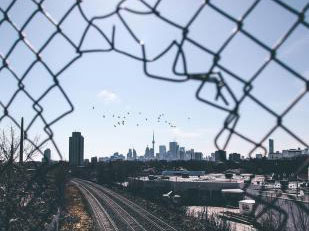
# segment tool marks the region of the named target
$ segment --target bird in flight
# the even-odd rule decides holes
[[[128,112],[128,111],[121,114],[115,114],[111,114],[111,117],[115,119],[116,121],[115,120],[112,124],[115,128],[121,126],[119,125],[125,126],[130,123],[129,119],[132,117],[133,118],[135,114],[134,112]],[[164,122],[167,126],[172,128],[176,128],[176,124],[175,126],[171,121],[168,121],[168,119],[165,115],[164,113],[162,113],[158,114],[153,118],[144,117],[145,121],[149,122],[153,122],[157,121],[157,123],[162,123]],[[143,117],[139,117],[139,121],[135,121],[137,122],[136,125],[138,127],[143,126],[143,125],[142,121]],[[103,113],[101,118],[109,118],[110,115],[105,113]],[[186,118],[187,120],[191,120],[192,119],[191,116],[187,116]],[[91,106],[92,110],[96,110],[95,105]],[[138,115],[142,115],[142,112],[140,111],[139,110]],[[164,120],[163,117],[166,117]],[[147,114],[143,115],[144,116]]]

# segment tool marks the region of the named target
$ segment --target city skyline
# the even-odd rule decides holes
[[[309,0],[117,0],[113,1],[91,0],[0,0],[0,231],[5,230],[81,230],[86,231],[101,230],[222,231],[309,230],[309,64]]]
[[[215,150],[210,153],[205,153],[195,149],[191,147],[186,147],[182,146],[176,141],[169,141],[167,145],[162,144],[158,144],[158,152],[155,152],[155,147],[154,130],[151,143],[153,144],[152,148],[149,148],[149,145],[146,145],[145,152],[137,153],[134,147],[132,148],[128,148],[128,153],[117,151],[106,155],[94,154],[85,159],[89,164],[89,160],[96,159],[95,162],[114,160],[118,159],[123,160],[138,160],[142,161],[159,160],[177,161],[178,160],[196,160],[219,161],[223,161],[227,160],[239,161],[243,159],[249,159],[243,153],[233,152],[229,152],[225,150]],[[300,155],[309,155],[309,149],[307,148],[302,149],[290,147],[286,149],[281,150],[281,152],[275,149],[275,141],[271,137],[268,141],[268,147],[266,154],[258,153],[254,153],[250,158],[260,159],[264,157],[268,159],[273,159],[292,158],[296,157]]]
[[[145,152],[137,153],[134,147],[128,148],[128,153],[116,151],[116,152],[105,155],[95,154],[84,156],[84,138],[80,132],[74,131],[69,139],[70,158],[69,163],[76,166],[86,164],[93,163],[93,161],[98,162],[108,161],[114,159],[147,161],[152,160],[166,160],[170,161],[179,160],[192,160],[223,161],[228,160],[239,161],[246,158],[244,154],[236,152],[229,152],[222,150],[215,150],[210,153],[204,153],[191,147],[186,147],[182,146],[176,141],[169,141],[168,145],[162,144],[157,144],[158,152],[154,152],[155,148],[154,131],[153,132],[152,141],[153,147],[149,148],[147,144],[146,147]],[[256,153],[250,157],[253,158],[260,159],[264,157],[271,160],[289,158],[293,158],[302,155],[309,155],[309,149],[304,147],[304,149],[292,147],[280,151],[275,149],[275,141],[272,139],[268,139],[268,150],[265,156],[261,153]],[[42,158],[42,162],[47,162],[54,161],[51,157],[51,152],[50,148],[46,148]]]
[[[84,56],[62,74],[59,81],[74,105],[74,111],[52,126],[53,136],[65,160],[70,157],[66,139],[73,129],[80,131],[88,138],[84,153],[98,153],[102,150],[107,153],[119,151],[125,153],[128,147],[134,146],[138,153],[142,152],[150,134],[154,130],[161,134],[157,139],[158,144],[175,138],[185,146],[191,146],[205,153],[209,153],[215,150],[214,139],[222,127],[226,114],[202,103],[195,98],[196,90],[201,86],[199,82],[190,81],[178,84],[154,80],[146,77],[141,64],[116,53],[101,54],[95,53]],[[286,107],[304,88],[303,83],[272,62],[260,75],[253,85],[252,95],[280,114]],[[270,46],[275,44],[295,18],[270,1],[263,1],[246,21],[244,28],[256,28],[253,35]],[[267,52],[260,49],[253,42],[238,34],[222,55],[219,64],[227,67],[245,79],[250,78],[268,56]],[[206,7],[192,27],[189,35],[202,44],[216,51],[227,36],[233,32],[237,25],[227,21],[221,15]],[[239,112],[241,116],[237,126],[237,130],[252,140],[260,141],[275,123],[276,118],[247,98],[242,104]],[[309,73],[307,62],[309,35],[307,31],[298,28],[277,52],[277,56],[308,79]],[[136,30],[149,49],[151,55],[155,55],[173,39],[179,40],[179,31],[157,24],[155,20],[143,21],[127,14],[126,19],[136,24]],[[8,111],[13,118],[25,117],[25,128],[31,127],[28,132],[29,139],[38,136],[44,141],[48,136],[44,131],[45,124],[39,120],[30,124],[36,113],[30,100],[20,93]],[[283,123],[305,141],[309,140],[307,117],[309,113],[308,105],[308,96],[298,103],[295,108],[285,116]],[[55,40],[53,46],[42,54],[42,58],[55,70],[59,70],[74,53],[63,41]],[[26,89],[36,98],[49,87],[52,80],[41,65],[36,65],[25,80]],[[44,118],[50,122],[71,108],[56,89],[42,102]],[[168,1],[166,7],[174,9],[173,14],[165,12],[163,13],[184,25],[200,5],[201,1]],[[125,127],[115,128],[110,118],[102,119],[103,114],[123,114],[129,111],[138,115],[139,110],[154,121],[144,126],[137,127],[135,122]],[[192,72],[201,72],[211,63],[208,57],[195,48],[188,45],[188,63]],[[36,31],[45,31],[51,27],[46,21],[40,21],[28,27],[26,32],[27,38],[37,50],[44,39]],[[226,10],[236,18],[240,17],[250,5],[252,1],[224,1],[214,3]],[[283,130],[278,128],[271,137],[276,140],[280,140],[277,145],[279,150],[295,147],[304,147],[298,141]],[[118,42],[131,52],[136,52],[140,50],[123,28],[121,22],[115,21]],[[13,94],[6,89],[15,89],[18,83],[6,73],[0,72],[4,77],[0,85],[1,97],[5,105]],[[227,148],[228,152],[240,152],[246,155],[253,149],[252,144],[234,135]],[[26,60],[31,60],[32,56],[20,47],[20,55],[10,58],[11,67],[18,73],[23,73]],[[94,1],[88,4],[87,14],[92,15],[103,9],[107,11],[116,7],[113,1]],[[31,3],[27,1],[20,1],[15,9],[14,20],[19,24],[31,9]],[[234,80],[228,73],[222,73],[239,99],[244,90],[243,84]],[[159,113],[164,113],[177,124],[176,128],[161,127],[155,120]],[[80,23],[81,27],[69,27],[64,25],[63,30],[77,39],[84,24],[82,19],[77,17],[73,24]],[[7,35],[0,43],[0,49],[5,50],[15,38],[8,28],[2,28]],[[163,61],[152,68],[160,74],[166,75],[170,69],[170,63]],[[92,39],[86,38],[85,47],[91,47],[102,44],[102,38],[93,32]],[[47,11],[52,13],[57,21],[60,16],[55,10],[58,4],[54,1],[48,1],[44,6]],[[213,100],[216,91],[210,85],[201,92],[201,97]],[[306,1],[293,1],[293,8],[301,10]],[[53,159],[59,159],[57,152],[50,142]],[[11,121],[3,119],[2,124],[3,128],[11,126]],[[132,8],[138,7],[136,2],[132,1]],[[107,23],[106,28],[111,29],[113,24]],[[224,140],[219,140],[219,144],[223,146]],[[268,147],[267,139],[263,146]],[[60,55],[59,49],[66,55]],[[147,23],[152,23],[151,29]],[[162,37],[157,34],[167,35]],[[263,152],[256,149],[257,153]]]

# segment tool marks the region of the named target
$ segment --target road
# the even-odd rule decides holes
[[[125,230],[144,231],[176,231],[176,229],[172,227],[164,221],[121,195],[107,188],[89,181],[74,179],[72,181],[79,189],[87,201],[94,217],[98,230],[106,231],[117,230],[121,231]]]

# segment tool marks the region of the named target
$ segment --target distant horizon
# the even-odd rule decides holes
[[[147,144],[151,145],[152,130],[156,133],[156,142],[164,144],[166,140],[177,140],[182,146],[191,147],[203,153],[210,153],[216,150],[214,141],[221,130],[228,115],[227,111],[219,110],[200,101],[208,100],[230,110],[235,104],[228,93],[224,92],[228,105],[220,98],[216,100],[216,86],[210,82],[200,89],[202,82],[192,79],[178,84],[147,77],[142,62],[130,58],[116,52],[85,52],[76,62],[57,77],[61,87],[74,106],[74,111],[55,123],[51,122],[72,108],[58,87],[52,89],[40,102],[45,122],[38,117],[32,101],[20,90],[8,108],[9,115],[18,121],[23,115],[25,119],[25,128],[30,127],[28,134],[29,140],[39,135],[42,141],[49,138],[45,123],[50,123],[54,140],[64,159],[68,159],[68,138],[73,130],[79,130],[85,137],[85,157],[97,154],[104,156],[115,152],[126,153],[129,147],[134,147],[138,153],[143,153]],[[256,146],[245,138],[268,147],[267,139],[262,142],[267,134],[277,141],[276,149],[281,150],[293,147],[305,148],[298,138],[308,143],[309,139],[308,106],[308,94],[299,101],[296,106],[283,117],[282,124],[294,133],[292,135],[281,127],[268,134],[277,122],[277,118],[266,109],[257,104],[256,99],[279,116],[305,89],[305,82],[272,60],[252,83],[250,94],[239,106],[239,119],[233,135],[226,149],[229,153],[238,152],[246,156]],[[269,52],[239,31],[220,55],[218,64],[231,72],[225,71],[218,66],[212,71],[220,73],[238,100],[243,96],[247,83],[270,56]],[[260,41],[273,48],[298,18],[290,12],[273,1],[260,1],[243,23],[243,29]],[[121,10],[123,16],[146,47],[148,58],[154,57],[173,41],[181,42],[183,31],[161,20],[155,15],[137,15]],[[191,39],[214,52],[218,52],[224,43],[237,29],[237,24],[222,15],[209,6],[205,6],[189,28],[188,35]],[[276,52],[276,57],[304,78],[309,80],[309,70],[307,62],[309,53],[309,32],[300,24]],[[52,72],[57,73],[73,58],[79,55],[74,49],[61,35],[57,35],[40,55]],[[140,57],[141,48],[127,30],[117,15],[110,20],[96,21],[97,25],[109,38],[115,25],[115,45],[119,48]],[[22,82],[26,90],[36,100],[54,84],[53,77],[40,62],[34,65]],[[180,25],[185,25],[204,2],[198,1],[175,1],[169,0],[162,3],[161,14]],[[214,57],[187,40],[183,47],[186,56],[188,73],[207,73],[213,62]],[[24,30],[25,37],[37,52],[55,28],[42,14],[43,19],[35,17]],[[74,9],[71,15],[60,28],[76,44],[82,36],[87,24],[78,9]],[[21,41],[8,58],[11,68],[21,77],[34,56]],[[148,71],[153,74],[179,80],[179,76],[172,71],[175,50],[171,49],[163,58],[149,64]],[[225,0],[211,3],[236,19],[241,18],[255,1],[231,1]],[[8,71],[0,71],[0,82],[1,102],[6,105],[19,87],[18,82]],[[106,1],[94,0],[81,3],[88,17],[102,15],[116,9],[117,1]],[[105,49],[108,45],[105,39],[92,27],[86,34],[81,49],[86,50]],[[30,1],[18,1],[11,16],[17,27],[21,27],[24,20],[36,9]],[[47,1],[43,4],[45,9],[57,23],[73,2],[63,2],[63,9],[59,10],[59,4],[55,1]],[[5,35],[0,42],[0,50],[5,53],[16,38],[16,33],[9,27],[0,27]],[[286,2],[294,9],[300,12],[308,2],[304,0]],[[226,128],[217,141],[219,147],[223,148],[230,131]],[[132,9],[146,10],[137,0],[125,3]],[[56,149],[50,141],[45,145],[51,147],[53,160],[59,158]],[[7,116],[1,122],[1,128],[6,128],[13,123]],[[251,154],[264,153],[260,147]],[[182,72],[182,63],[176,66],[177,71]],[[240,77],[243,81],[236,80],[232,73]],[[0,5],[6,8],[7,2],[3,1]],[[199,88],[200,99],[195,98]]]
[[[219,150],[215,150],[209,154],[204,153],[203,151],[197,150],[195,148],[191,147],[188,148],[179,144],[177,140],[172,140],[174,141],[169,141],[167,145],[163,144],[156,144],[155,147],[158,147],[159,150],[159,146],[165,146],[166,148],[166,152],[170,151],[169,150],[169,143],[172,142],[177,142],[177,144],[179,145],[179,149],[181,147],[184,147],[186,152],[187,151],[193,149],[194,149],[194,152],[200,152],[203,154],[203,158],[207,157],[211,157],[211,154]],[[124,152],[116,151],[110,154],[100,156],[99,154],[89,156],[89,154],[87,158],[84,157],[84,159],[90,159],[89,160],[93,157],[110,157],[114,154],[117,153],[122,155],[126,158],[127,158],[127,154],[130,148],[132,151],[133,149],[137,150],[133,147],[129,147],[127,150],[127,152]],[[229,154],[237,153],[241,155],[241,157],[250,158],[254,157],[258,154],[262,154],[264,156],[268,156],[269,154],[268,148],[267,151],[265,154],[256,152],[250,156],[246,156],[246,155],[240,152],[235,151],[231,152],[229,152],[225,150],[223,151],[226,151],[227,158]],[[291,147],[289,148],[280,150],[276,150],[276,148],[273,153],[276,153],[285,150],[305,150],[309,149],[305,147],[302,149],[299,147],[295,148]],[[144,151],[142,154],[139,154],[139,152],[136,152],[138,157],[144,156],[145,152],[145,149]],[[274,141],[274,148],[275,146],[275,140],[271,138],[269,138],[268,141],[271,139]],[[145,148],[146,149],[148,147],[152,148],[151,147],[150,145],[146,145]],[[155,152],[154,155],[158,154],[160,152]],[[81,134],[84,138],[86,142],[86,140],[82,133]],[[73,131],[76,132],[80,132],[78,131]],[[177,161],[175,160],[170,160],[173,161]],[[49,148],[44,149],[45,150]]]

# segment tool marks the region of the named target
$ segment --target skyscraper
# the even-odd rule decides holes
[[[43,156],[42,161],[43,162],[47,163],[50,162],[51,158],[51,151],[48,147],[44,152]]]
[[[150,148],[150,159],[153,159],[154,157],[154,149],[152,148]]]
[[[164,145],[160,145],[159,148],[159,156],[161,157],[159,157],[162,161],[162,159],[166,159],[166,146]]]
[[[269,139],[269,154],[275,153],[274,152],[274,140],[273,139]]]
[[[91,164],[95,164],[99,161],[98,160],[96,156],[95,157],[91,157]]]
[[[160,145],[159,148],[159,153],[164,154],[166,153],[166,146],[164,145]]]
[[[202,152],[195,152],[194,155],[194,160],[197,160],[201,161],[203,156]]]
[[[236,161],[236,162],[241,160],[241,155],[238,153],[232,153],[230,154],[229,155],[229,160],[232,161]]]
[[[194,158],[194,149],[189,149],[191,150],[187,150],[185,153],[185,160],[193,160]]]
[[[145,152],[144,156],[146,159],[150,158],[150,150],[148,146],[147,146],[145,150]]]
[[[180,147],[179,150],[179,158],[180,160],[184,160],[185,158],[185,147]]]
[[[136,160],[137,158],[137,154],[135,149],[133,147],[133,159]]]
[[[218,150],[216,151],[215,152],[215,159],[216,163],[218,161],[223,161],[221,162],[226,161],[226,151],[222,150]]]
[[[177,159],[179,146],[178,146],[177,142],[169,142],[169,150],[172,156],[172,159],[175,159],[173,160]]]
[[[72,166],[79,166],[83,165],[84,153],[84,138],[81,134],[80,132],[73,132],[72,135],[73,136],[69,138],[69,164]]]
[[[132,149],[129,149],[128,153],[127,154],[127,160],[132,160],[133,156]]]

